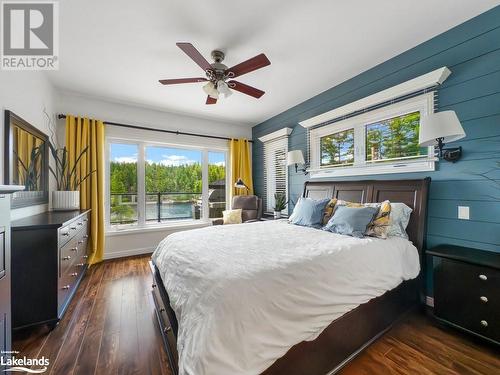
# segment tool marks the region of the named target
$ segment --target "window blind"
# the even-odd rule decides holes
[[[265,212],[273,212],[274,203],[275,203],[274,197],[275,193],[284,193],[288,200],[288,176],[286,163],[288,148],[288,137],[281,137],[264,143],[264,189],[265,189],[263,198],[264,208]],[[286,209],[282,213],[287,214]]]

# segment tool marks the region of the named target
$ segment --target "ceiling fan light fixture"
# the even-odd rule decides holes
[[[212,83],[214,82],[209,82],[203,86],[203,89],[205,93],[209,96],[214,99],[218,99],[219,95],[219,93],[215,87],[216,86]]]
[[[222,94],[223,94],[225,98],[227,98],[232,95],[232,92],[229,88],[228,84],[222,80],[219,80],[217,84],[217,91]]]

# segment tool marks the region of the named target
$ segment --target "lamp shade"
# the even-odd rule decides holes
[[[431,146],[435,145],[437,139],[442,138],[443,143],[447,143],[455,141],[465,137],[465,132],[455,112],[453,111],[443,111],[422,116],[420,120],[419,141],[420,146]]]
[[[245,188],[249,189],[248,188],[246,184],[245,184],[241,178],[237,178],[239,179],[236,181],[234,185],[235,187],[240,189]]]
[[[203,86],[203,89],[205,93],[209,96],[214,99],[218,99],[218,96],[219,94],[213,83],[209,81],[208,83]]]
[[[222,94],[223,94],[225,98],[228,98],[232,93],[227,84],[227,83],[222,80],[219,80],[217,84],[217,91]]]
[[[296,164],[305,164],[305,160],[301,150],[292,150],[294,151],[289,151],[287,155],[287,164],[288,166]]]

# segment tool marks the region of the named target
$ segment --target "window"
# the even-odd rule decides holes
[[[201,216],[202,198],[202,151],[156,146],[145,146],[145,222],[162,222],[172,220],[199,219]]]
[[[366,145],[365,160],[371,162],[397,160],[397,159],[421,157],[427,155],[427,149],[419,147],[418,140],[419,136],[420,112],[413,112],[408,114],[379,121],[365,126],[366,136]]]
[[[129,144],[115,143],[110,145],[110,223],[114,225],[119,224],[137,224],[138,220],[137,195],[137,166],[138,146],[134,144]]]
[[[324,177],[425,171],[434,170],[434,151],[432,147],[421,148],[418,144],[418,140],[421,115],[432,112],[434,99],[432,93],[428,93],[330,124],[309,130],[311,178]]]
[[[158,144],[148,144],[144,142],[128,142],[120,140],[108,140],[109,148],[109,226],[116,229],[154,225],[167,225],[172,222],[202,220],[221,217],[226,205],[226,150],[215,150]]]
[[[285,128],[258,139],[264,143],[264,167],[265,193],[263,199],[263,207],[266,212],[270,212],[274,211],[275,197],[276,193],[284,194],[288,200],[288,174],[286,161],[288,149],[288,136],[292,130],[288,128]],[[287,214],[286,208],[282,213]]]
[[[219,152],[211,152],[208,153],[208,169],[209,195],[208,199],[209,205],[209,218],[218,218],[222,217],[222,213],[226,208],[227,193],[226,188],[226,166],[225,153]]]
[[[352,165],[354,162],[354,129],[347,129],[347,130],[331,134],[320,139],[321,155],[321,166],[340,165]]]

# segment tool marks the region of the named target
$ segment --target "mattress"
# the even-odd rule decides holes
[[[315,339],[331,322],[360,305],[396,287],[405,280],[413,279],[419,274],[420,268],[418,251],[409,240],[396,237],[387,239],[365,238],[360,239],[306,227],[289,224],[285,221],[267,221],[236,225],[215,226],[170,234],[159,244],[152,257],[160,273],[179,324],[177,339],[180,375],[255,375],[265,370],[297,343]]]

